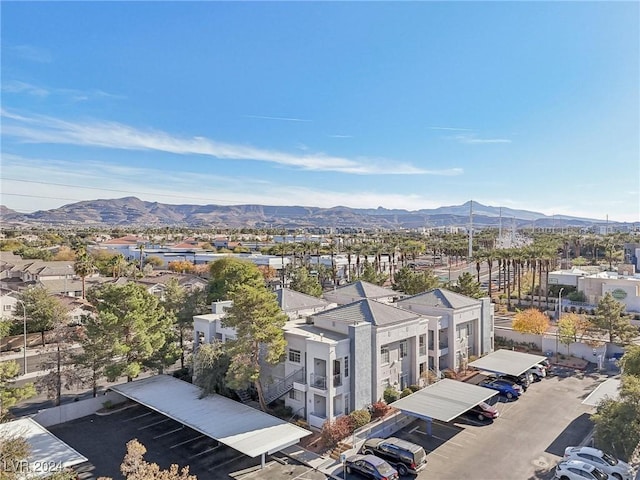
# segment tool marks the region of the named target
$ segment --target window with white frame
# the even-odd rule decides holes
[[[381,364],[387,364],[390,362],[389,349],[388,345],[383,345],[380,350],[381,360]]]
[[[6,311],[10,311],[14,308],[11,307],[13,306],[9,304],[5,304],[4,306],[3,304],[3,310]]]
[[[301,353],[299,350],[289,349],[289,361],[295,363],[300,363],[301,361]]]
[[[402,359],[408,356],[408,344],[406,340],[399,343],[399,358]]]
[[[293,389],[289,391],[289,398],[296,401],[303,401],[303,392],[299,390]]]
[[[344,375],[345,377],[349,377],[349,357],[344,357]]]

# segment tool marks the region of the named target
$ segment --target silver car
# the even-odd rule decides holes
[[[630,465],[601,450],[590,447],[584,446],[582,447],[566,447],[564,454],[564,460],[579,460],[593,465],[618,480],[633,480],[635,476],[635,471]]]

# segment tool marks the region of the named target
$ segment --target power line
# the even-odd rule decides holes
[[[147,192],[139,192],[127,190],[96,187],[60,183],[29,180],[7,177],[0,177],[0,180],[6,180],[34,184],[57,186],[76,188],[98,191],[105,191],[130,194],[135,195],[151,195],[161,197],[185,199],[197,200],[209,202],[216,202],[227,203],[223,200],[217,199],[165,193]],[[23,194],[9,193],[2,192],[1,195],[7,195],[46,199],[80,201],[82,200],[60,197],[52,197]]]

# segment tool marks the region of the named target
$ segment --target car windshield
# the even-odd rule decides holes
[[[609,478],[608,474],[605,473],[597,468],[594,468],[591,473],[593,473],[592,474],[596,480],[608,480]]]
[[[384,476],[390,475],[396,472],[395,471],[388,463],[380,463],[377,467],[378,472]]]
[[[478,404],[479,407],[484,410],[490,410],[491,408],[491,406],[484,402],[480,402],[482,403]]]
[[[605,462],[612,466],[614,466],[618,464],[618,460],[614,457],[610,455],[605,452],[603,452],[603,456],[602,457]]]

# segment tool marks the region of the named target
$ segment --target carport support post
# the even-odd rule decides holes
[[[426,432],[428,436],[432,436],[432,420],[430,419],[425,419],[426,428]]]
[[[264,469],[265,467],[265,455],[267,454],[263,453],[261,455],[261,468]]]

